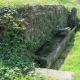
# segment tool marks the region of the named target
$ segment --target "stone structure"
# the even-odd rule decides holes
[[[48,5],[40,6],[42,5],[28,6],[26,8],[26,4],[25,6],[13,9],[8,7],[0,8],[0,29],[4,28],[5,27],[10,26],[12,28],[16,29],[20,29],[22,34],[25,35],[26,40],[25,41],[27,45],[27,47],[30,53],[32,53],[36,50],[47,41],[51,39],[55,34],[56,33],[55,28],[57,26],[62,27],[66,27],[67,25],[68,13],[68,9],[62,5]],[[32,47],[31,49],[29,48]]]
[[[74,80],[74,72],[64,71],[55,70],[43,68],[37,69],[39,68],[35,69],[35,73],[36,75],[40,73],[41,73],[47,77],[50,77],[56,80]]]
[[[77,17],[76,18],[77,13],[77,10],[74,6],[71,10],[71,28],[75,26],[76,25],[76,21]]]
[[[63,50],[66,48],[67,43],[68,43],[72,36],[74,35],[75,32],[75,29],[76,27],[71,30],[67,33],[67,35],[62,39],[59,38],[58,40],[57,39],[54,45],[52,44],[51,45],[53,45],[52,47],[48,53],[46,53],[46,55],[43,53],[43,55],[40,55],[37,57],[37,60],[38,60],[42,67],[47,67],[47,68],[51,68],[56,60],[58,59],[58,57],[60,56]],[[60,39],[60,40],[59,39]]]

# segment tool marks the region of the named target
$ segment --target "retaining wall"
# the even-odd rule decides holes
[[[0,32],[1,34],[3,29],[4,31],[4,27],[5,27],[9,26],[15,28],[15,29],[19,29],[23,30],[21,31],[25,37],[26,38],[25,41],[27,45],[28,50],[32,52],[31,53],[38,49],[38,48],[48,40],[49,40],[55,35],[56,31],[55,32],[55,27],[59,26],[60,27],[66,27],[67,25],[68,15],[69,13],[67,8],[62,5],[48,5],[40,6],[42,5],[38,5],[34,6],[25,6],[13,9],[14,8],[5,7],[0,9]]]

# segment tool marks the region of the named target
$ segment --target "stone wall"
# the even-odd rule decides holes
[[[10,26],[12,28],[21,29],[21,31],[25,36],[26,40],[25,41],[27,45],[27,47],[31,52],[32,50],[32,52],[36,50],[43,44],[47,41],[51,39],[56,34],[56,30],[55,29],[57,26],[62,27],[66,27],[67,25],[68,13],[68,9],[62,5],[48,5],[40,6],[42,5],[37,5],[35,6],[25,6],[13,9],[14,8],[5,7],[0,9],[0,31],[1,29],[0,33],[2,33],[4,29],[4,27]]]

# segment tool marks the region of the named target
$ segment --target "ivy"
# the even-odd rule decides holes
[[[25,68],[27,65],[28,68],[33,67],[34,67],[34,63],[33,65],[34,62],[32,58],[31,58],[29,53],[27,49],[27,45],[26,45],[24,36],[19,32],[21,31],[12,28],[8,26],[9,27],[4,27],[4,34],[3,35],[0,39],[0,47],[1,45],[0,49],[0,53],[1,55],[0,56],[6,66],[14,67]]]

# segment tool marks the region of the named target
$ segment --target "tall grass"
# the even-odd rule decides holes
[[[74,3],[78,1],[75,0],[0,0],[0,7],[7,6],[8,5],[12,6],[25,4],[29,3],[30,4],[58,4],[56,3],[65,4],[76,4]]]

